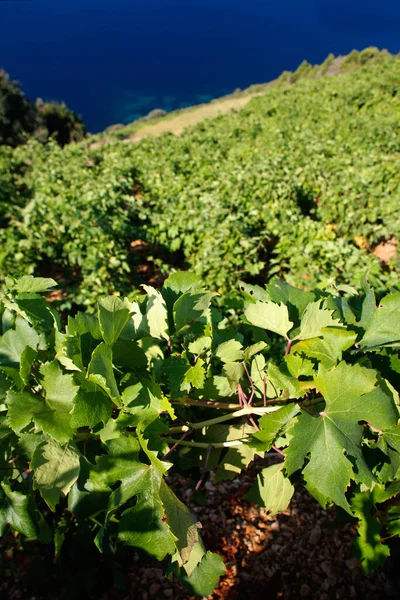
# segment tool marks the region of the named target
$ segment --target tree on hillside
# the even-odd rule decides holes
[[[47,130],[47,137],[53,137],[62,146],[72,142],[77,142],[83,139],[86,134],[85,126],[83,120],[75,113],[68,108],[65,103],[61,103],[53,102],[45,103],[39,98],[35,104],[39,114],[42,126]]]
[[[18,84],[9,80],[9,76],[4,70],[0,69],[0,144],[16,146],[24,142],[28,136],[33,134],[38,125],[38,113],[34,106],[24,95]]]
[[[82,140],[86,134],[85,126],[81,118],[67,107],[64,103],[50,102],[46,103],[39,99],[34,104],[26,98],[18,83],[10,81],[9,76],[4,70],[0,69],[0,145],[17,146],[24,143],[28,137],[33,136],[45,144],[52,136],[61,146]]]

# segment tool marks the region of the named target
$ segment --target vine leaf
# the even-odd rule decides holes
[[[283,304],[278,304],[271,302],[262,302],[258,301],[255,303],[247,304],[244,311],[245,317],[250,324],[276,333],[288,339],[288,333],[294,323],[289,320],[289,315],[287,306]]]
[[[61,443],[67,442],[73,437],[74,431],[70,424],[71,412],[73,408],[73,401],[79,388],[73,382],[73,376],[69,374],[63,374],[60,364],[56,361],[43,364],[40,370],[44,377],[42,385],[46,395],[45,400],[45,406],[44,410],[36,415],[34,420],[39,427],[45,432]]]
[[[211,300],[216,294],[211,292],[198,291],[200,292],[187,292],[180,296],[176,301],[173,308],[173,314],[176,331],[178,333],[187,325],[200,320],[204,317],[209,308]]]
[[[51,510],[54,512],[59,501],[61,494],[67,495],[73,485],[78,478],[80,469],[80,453],[74,444],[70,442],[63,446],[54,440],[50,439],[48,441],[37,447],[33,455],[31,463],[31,467],[34,471],[34,489],[38,489]]]
[[[260,452],[267,452],[271,449],[272,445],[276,439],[291,422],[295,416],[299,413],[300,409],[298,405],[292,403],[283,407],[276,411],[263,415],[259,421],[258,424],[260,431],[255,432],[248,444]]]
[[[386,559],[390,554],[390,550],[388,546],[382,543],[380,534],[381,528],[381,524],[375,513],[373,494],[366,492],[354,494],[351,505],[355,516],[359,518],[358,531],[358,535],[354,541],[354,547],[356,555],[361,559],[361,565],[364,571],[368,574],[372,572],[384,563]]]
[[[43,348],[43,336],[41,336],[23,318],[18,316],[15,322],[15,329],[8,329],[4,335],[0,338],[0,365],[13,366],[18,366],[21,360],[21,356],[27,346],[31,347],[33,350],[37,350],[39,346]]]
[[[243,360],[244,356],[242,344],[236,340],[230,340],[220,344],[217,348],[215,354],[223,363],[227,363],[239,361]]]
[[[400,292],[396,292],[385,296],[381,301],[380,305],[373,314],[372,318],[368,318],[368,323],[365,329],[365,333],[359,343],[362,350],[367,350],[384,345],[389,345],[400,341],[400,321],[398,317],[400,310]]]
[[[329,370],[321,365],[314,383],[325,399],[326,408],[318,417],[302,412],[288,432],[291,437],[290,445],[286,451],[286,469],[288,476],[302,468],[305,459],[309,454],[309,461],[303,472],[309,490],[324,508],[328,502],[332,501],[351,513],[351,508],[346,498],[345,493],[352,479],[369,487],[373,486],[374,478],[363,456],[361,445],[364,427],[358,422],[365,421],[380,429],[387,429],[396,424],[398,415],[391,392],[383,382],[376,380],[376,371],[357,365],[351,366],[341,361],[337,367]]]
[[[212,594],[219,581],[220,577],[225,574],[226,568],[222,559],[218,554],[208,551],[205,555],[202,560],[193,571],[189,578],[183,570],[183,572],[180,577],[184,585],[188,588],[190,592],[199,596],[207,596]]]
[[[204,362],[200,357],[194,366],[190,367],[185,374],[184,381],[187,384],[191,384],[195,388],[200,389],[204,386],[205,378]]]
[[[11,489],[9,481],[2,481],[0,485],[0,537],[4,534],[6,525],[10,525],[13,529],[30,538],[35,538],[37,534],[37,528],[34,520],[31,514],[29,504],[29,496]]]
[[[57,286],[56,281],[50,278],[35,277],[31,275],[20,276],[15,285],[15,288],[18,293],[27,293],[25,292],[35,293],[46,292]]]
[[[307,357],[316,359],[327,367],[334,367],[342,358],[343,352],[347,350],[353,346],[356,340],[357,334],[344,328],[331,327],[327,328],[322,328],[320,333],[322,337],[313,338],[298,342],[292,348],[291,354],[299,354]]]
[[[118,406],[120,403],[120,396],[117,384],[115,379],[112,362],[113,356],[111,347],[103,342],[97,346],[93,352],[91,360],[88,366],[87,376],[89,380],[99,385]]]
[[[120,520],[118,530],[118,538],[130,546],[140,548],[158,560],[163,560],[168,553],[173,555],[176,551],[175,538],[171,533],[170,529],[164,518],[164,509],[160,497],[161,474],[155,469],[148,466],[143,469],[140,478],[136,479],[134,489],[129,490],[131,494],[137,496],[137,501],[135,506],[124,511]]]
[[[78,428],[88,426],[91,430],[100,423],[106,424],[112,413],[111,403],[109,398],[99,386],[89,380],[82,379],[79,390],[75,398],[71,415],[70,425],[74,428]]]
[[[153,421],[163,412],[170,409],[171,407],[167,399],[163,397],[160,387],[156,384],[150,381],[144,381],[128,387],[123,392],[121,398],[124,411],[135,417],[131,422],[131,425],[137,425],[141,423],[149,424]]]
[[[249,500],[260,504],[265,507],[271,516],[273,516],[287,508],[294,493],[294,488],[289,479],[284,475],[283,470],[284,465],[279,463],[263,469],[258,475],[256,483],[244,497]]]
[[[142,285],[148,295],[148,298],[146,312],[150,336],[157,339],[162,339],[169,340],[168,325],[168,315],[166,305],[164,299],[159,291],[150,286]]]
[[[131,305],[126,298],[122,300],[117,296],[109,296],[99,301],[98,306],[98,312],[99,324],[103,339],[107,345],[112,346],[118,339],[129,320],[132,310]]]
[[[309,303],[305,310],[301,319],[300,331],[296,337],[296,339],[305,340],[322,336],[324,328],[331,327],[343,327],[339,320],[333,318],[331,310],[323,309],[320,306],[320,301]]]

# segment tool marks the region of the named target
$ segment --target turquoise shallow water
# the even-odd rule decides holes
[[[391,0],[235,0],[56,0],[0,0],[0,64],[13,78],[21,81],[29,97],[62,100],[82,115],[90,130],[96,132],[113,123],[119,122],[128,123],[155,108],[170,110],[206,101],[250,84],[273,79],[286,69],[294,70],[304,58],[313,63],[321,62],[331,51],[337,54],[374,45],[395,52],[400,52],[400,1]]]

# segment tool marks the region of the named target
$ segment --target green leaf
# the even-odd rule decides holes
[[[120,396],[114,374],[112,360],[113,362],[113,355],[111,347],[102,342],[95,349],[88,367],[87,376],[89,380],[100,386],[118,406],[120,402]]]
[[[211,299],[217,294],[210,292],[206,292],[200,291],[198,292],[187,292],[178,298],[173,307],[173,313],[176,332],[179,333],[184,327],[200,320],[204,317],[210,305]]]
[[[315,294],[310,291],[306,291],[292,286],[281,280],[275,280],[266,286],[267,291],[271,300],[276,303],[282,303],[288,307],[289,317],[297,322],[300,318],[307,306],[315,300]]]
[[[204,386],[205,378],[204,361],[199,357],[195,365],[191,367],[187,370],[185,374],[184,381],[187,384],[191,384],[195,388],[200,389]]]
[[[43,411],[36,414],[34,419],[36,424],[46,433],[50,435],[60,443],[66,442],[73,438],[74,431],[70,423],[73,401],[79,388],[74,383],[72,375],[63,373],[58,361],[53,361],[42,365],[40,371],[44,377],[42,385],[45,392],[45,407]]]
[[[167,554],[173,555],[176,550],[176,540],[164,518],[165,512],[160,497],[161,474],[149,465],[144,471],[140,480],[136,481],[135,492],[137,499],[135,506],[124,511],[118,526],[118,538],[126,544],[143,550],[158,560],[163,560]]]
[[[80,453],[74,444],[70,442],[64,445],[60,444],[54,440],[49,440],[35,450],[30,467],[34,470],[34,489],[38,489],[51,510],[55,511],[55,509],[59,501],[61,494],[67,495],[73,485],[78,478],[80,469]]]
[[[304,340],[318,337],[323,335],[324,328],[331,327],[343,327],[338,319],[334,319],[332,315],[332,311],[320,308],[320,301],[316,301],[308,305],[301,319],[300,331],[296,338],[297,339]]]
[[[399,317],[400,311],[400,291],[386,296],[381,300],[379,307],[375,311],[373,315],[365,329],[365,334],[359,343],[362,350],[366,350],[378,347],[384,345],[392,344],[396,342],[400,342],[400,321]]]
[[[274,412],[268,413],[262,416],[258,423],[260,430],[254,433],[249,443],[250,446],[262,452],[268,452],[271,448],[276,438],[280,436],[284,430],[290,424],[293,419],[300,411],[300,407],[296,404],[291,403]]]
[[[362,288],[365,294],[365,296],[362,305],[361,317],[358,323],[358,326],[364,329],[369,325],[374,316],[376,309],[376,301],[374,291],[369,285],[364,274],[361,281]]]
[[[187,575],[190,576],[195,568],[200,562],[205,554],[205,550],[199,532],[199,527],[189,510],[175,495],[163,479],[160,488],[160,498],[165,512],[166,522],[171,532],[175,539],[176,551],[174,558],[178,560],[179,566],[183,567]]]
[[[22,382],[26,385],[28,385],[30,380],[32,364],[37,356],[37,351],[29,346],[26,346],[21,355],[19,372]]]
[[[9,525],[14,530],[24,535],[29,538],[36,538],[37,534],[37,529],[29,507],[29,496],[11,489],[10,483],[6,481],[2,481],[0,485],[0,537],[4,534],[6,525]]]
[[[244,375],[245,371],[243,363],[231,362],[233,363],[225,363],[223,370],[229,381],[236,384],[240,382],[240,381]]]
[[[189,353],[190,352],[196,356],[198,356],[202,354],[207,350],[211,348],[212,341],[211,337],[207,336],[203,336],[188,344]]]
[[[342,360],[343,352],[349,349],[354,345],[357,335],[355,332],[342,328],[330,327],[332,328],[323,328],[321,331],[322,338],[313,338],[298,342],[292,348],[291,353],[301,355],[307,358],[315,358],[327,367],[332,367]]]
[[[107,345],[112,346],[118,339],[122,332],[122,331],[130,319],[131,311],[131,305],[127,299],[121,299],[117,296],[109,296],[99,301],[98,306],[98,312],[99,324],[103,339]]]
[[[164,399],[161,391],[158,385],[144,379],[143,381],[128,387],[123,392],[121,398],[124,411],[136,417],[132,421],[132,426],[141,423],[150,423],[156,419],[165,409]]]
[[[19,433],[39,414],[45,410],[45,405],[43,400],[39,395],[26,391],[20,392],[8,391],[7,394],[6,400],[8,407],[8,421],[13,430],[17,433]]]
[[[284,464],[276,464],[262,470],[257,477],[257,484],[243,497],[249,500],[258,502],[265,507],[271,516],[273,516],[287,509],[294,492],[294,488],[289,479],[283,473]]]
[[[207,596],[213,593],[215,587],[217,587],[220,577],[225,574],[226,569],[222,559],[219,555],[208,551],[199,565],[195,568],[190,577],[189,578],[183,570],[181,577],[180,578],[183,584],[193,594],[200,596]]]
[[[219,465],[216,473],[215,480],[217,482],[225,480],[232,480],[250,464],[258,453],[258,450],[250,445],[243,444],[240,446],[229,448],[223,460]]]
[[[321,365],[315,381],[316,386],[325,399],[326,407],[318,416],[313,416],[305,412],[301,413],[290,430],[290,444],[286,452],[286,470],[289,475],[302,468],[306,457],[309,456],[309,462],[302,472],[309,490],[324,508],[328,502],[332,501],[351,513],[351,508],[346,498],[345,493],[352,479],[370,488],[375,480],[363,456],[362,447],[363,427],[359,422],[364,421],[381,430],[397,424],[398,413],[392,395],[384,383],[376,380],[376,371],[356,365],[352,366],[342,362],[336,367],[329,370]]]
[[[150,336],[157,339],[162,339],[169,340],[168,315],[166,305],[161,293],[150,286],[144,285],[142,286],[148,294],[148,298],[146,312]]]
[[[244,357],[243,348],[242,344],[236,340],[231,340],[224,342],[218,346],[215,352],[215,356],[219,358],[223,363],[227,363],[239,361],[242,361]]]
[[[244,314],[248,322],[253,325],[273,332],[279,334],[287,339],[289,330],[292,328],[293,324],[289,319],[288,308],[282,304],[276,304],[272,302],[261,302],[259,301],[253,304],[249,304],[245,307]]]
[[[373,501],[373,495],[369,493],[356,493],[353,498],[351,506],[355,515],[359,518],[358,535],[354,541],[355,554],[361,559],[361,565],[364,571],[369,574],[376,570],[380,566],[382,566],[386,559],[390,554],[390,550],[388,546],[382,543],[380,534],[381,528],[381,524],[375,513],[375,509]]]
[[[30,275],[26,275],[19,278],[16,282],[14,287],[18,293],[22,293],[26,292],[35,293],[46,292],[57,286],[57,282],[50,278],[34,277]]]
[[[286,398],[299,398],[305,395],[306,391],[311,385],[306,381],[301,381],[291,375],[286,365],[282,363],[279,367],[271,363],[268,365],[268,378],[274,389],[283,393]]]
[[[92,429],[100,423],[106,424],[112,413],[112,406],[109,398],[99,386],[88,380],[82,380],[79,390],[74,400],[70,423],[72,428],[88,427]]]
[[[0,338],[0,364],[12,366],[18,366],[21,360],[21,356],[28,345],[34,350],[37,350],[39,345],[41,345],[42,339],[39,335],[29,324],[29,323],[20,317],[17,317],[15,323],[15,329],[10,329]]]

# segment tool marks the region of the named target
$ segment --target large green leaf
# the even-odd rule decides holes
[[[33,293],[46,292],[53,288],[57,286],[57,282],[50,278],[34,277],[30,275],[26,275],[21,277],[16,281],[15,288],[18,293],[22,293],[27,292]]]
[[[0,338],[0,364],[12,366],[17,366],[20,362],[22,354],[27,346],[30,346],[33,350],[37,350],[42,341],[42,338],[29,323],[20,317],[17,317],[15,323],[15,329],[10,329]]]
[[[361,446],[363,431],[360,421],[364,421],[379,429],[387,429],[397,423],[398,415],[391,392],[384,383],[376,380],[376,371],[356,365],[352,366],[342,362],[337,367],[328,370],[321,364],[315,384],[325,400],[326,408],[316,417],[302,411],[290,431],[290,444],[286,452],[286,470],[289,475],[302,468],[306,457],[309,456],[309,462],[302,472],[309,490],[323,506],[332,501],[347,511],[352,512],[345,493],[352,479],[369,487],[373,486],[374,478],[365,460]]]
[[[180,296],[176,301],[173,308],[173,314],[176,331],[179,332],[186,326],[198,321],[204,317],[210,305],[211,299],[217,294],[210,292],[197,291],[195,292],[187,292]]]
[[[49,440],[42,445],[38,446],[33,455],[31,463],[31,467],[34,472],[34,485],[35,489],[39,489],[41,494],[48,505],[54,511],[59,501],[61,494],[67,495],[72,486],[78,478],[80,469],[80,453],[74,444],[70,442],[64,445],[60,444],[54,440]]]
[[[45,402],[46,408],[35,416],[35,422],[44,432],[49,434],[61,444],[73,438],[74,431],[70,423],[73,406],[73,401],[79,388],[74,383],[72,375],[63,373],[59,363],[55,361],[42,365],[40,372],[44,377],[42,385],[45,392]]]
[[[6,525],[10,525],[14,530],[30,538],[35,538],[37,535],[37,529],[30,507],[29,496],[17,491],[13,491],[9,482],[3,481],[0,485],[0,536],[4,534]]]
[[[279,463],[262,470],[257,477],[257,482],[253,488],[245,495],[246,499],[257,502],[267,509],[268,513],[273,516],[287,508],[294,492],[294,488],[289,479],[283,474],[283,464]]]
[[[195,568],[190,577],[189,577],[183,572],[181,576],[180,576],[183,583],[189,590],[193,594],[200,596],[208,596],[212,594],[219,581],[219,578],[225,574],[226,568],[222,559],[219,555],[208,551],[203,558],[200,564]]]
[[[150,286],[144,285],[142,286],[148,294],[147,308],[146,306],[146,313],[150,336],[159,339],[164,339],[168,340],[169,336],[168,327],[168,315],[166,305],[161,293]]]
[[[378,347],[384,345],[388,345],[400,342],[400,291],[386,296],[381,300],[379,307],[375,311],[372,318],[368,319],[368,323],[365,329],[365,333],[359,343],[361,349],[366,350]]]
[[[98,310],[99,324],[103,339],[107,345],[112,346],[118,339],[122,331],[130,319],[131,311],[131,305],[127,299],[121,299],[117,296],[110,296],[99,301],[98,306]]]
[[[92,429],[101,422],[106,424],[111,416],[112,410],[110,399],[104,392],[101,387],[88,380],[82,380],[77,394],[74,400],[70,423],[72,428],[78,428],[87,426]]]
[[[249,323],[257,327],[271,331],[287,338],[289,330],[293,327],[293,322],[289,320],[289,315],[287,307],[283,304],[278,304],[271,302],[259,302],[248,304],[245,308],[244,315]]]
[[[331,327],[340,327],[341,323],[338,319],[334,319],[330,310],[322,309],[319,304],[322,304],[319,301],[308,304],[308,305],[301,319],[300,331],[296,337],[296,339],[305,340],[322,336],[324,328]]]
[[[87,377],[94,383],[101,387],[118,406],[120,402],[120,396],[113,369],[113,355],[111,347],[107,345],[103,342],[96,347],[92,355],[92,358],[88,366]]]

